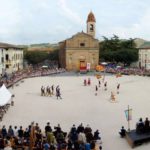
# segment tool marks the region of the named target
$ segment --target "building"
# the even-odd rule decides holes
[[[99,62],[99,42],[96,38],[95,40],[96,28],[96,20],[94,14],[91,12],[90,12],[87,19],[87,33],[83,32],[83,31],[78,33],[74,35],[70,38],[63,41],[59,43],[60,48],[59,55],[59,62],[61,67],[66,68],[66,70],[71,70],[78,71],[84,69],[95,69]]]
[[[150,68],[150,42],[146,41],[145,43],[144,41],[144,45],[143,43],[139,48],[139,67],[142,68],[149,70]]]
[[[11,73],[15,71],[18,71],[19,69],[23,69],[23,49],[17,46],[10,44],[4,43],[0,43],[0,74],[3,74],[4,72]]]
[[[134,39],[135,47],[138,48],[146,42],[148,41],[145,40],[140,38],[136,38]]]

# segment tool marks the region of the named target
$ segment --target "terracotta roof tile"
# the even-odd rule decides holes
[[[96,22],[95,16],[94,16],[93,12],[90,12],[87,19],[87,22]]]

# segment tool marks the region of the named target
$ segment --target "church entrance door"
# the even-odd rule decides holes
[[[80,62],[80,72],[86,72],[87,70],[86,62],[83,60],[81,61]]]

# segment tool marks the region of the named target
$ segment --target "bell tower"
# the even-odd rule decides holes
[[[87,22],[87,34],[91,35],[94,39],[95,37],[96,30],[95,23],[96,25],[96,20],[94,15],[91,11],[88,15]]]

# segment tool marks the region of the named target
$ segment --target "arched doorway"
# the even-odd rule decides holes
[[[80,72],[82,72],[86,71],[87,67],[86,69],[86,61],[85,56],[80,56],[79,59],[79,68]]]

